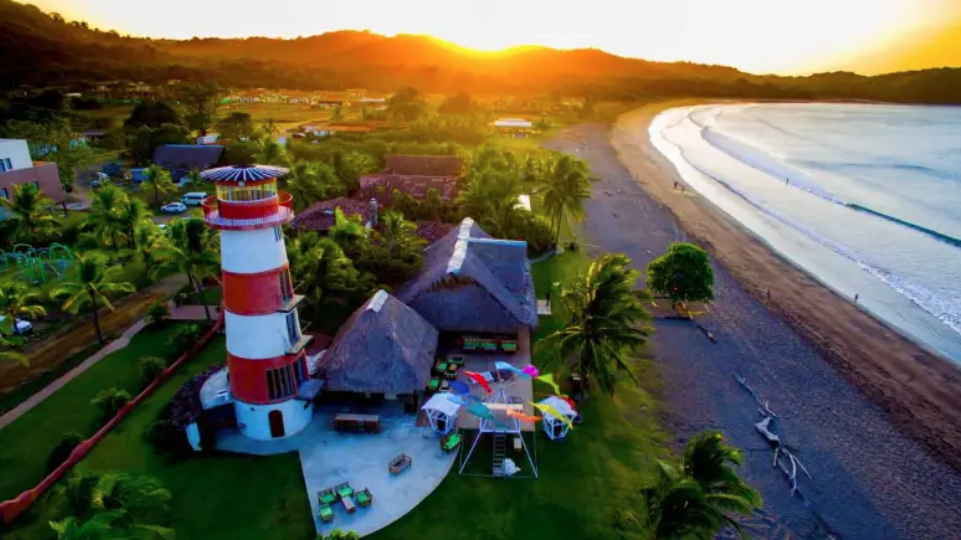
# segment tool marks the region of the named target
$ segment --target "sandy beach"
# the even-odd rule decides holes
[[[719,340],[713,344],[690,323],[657,319],[653,350],[661,372],[667,409],[665,421],[681,445],[689,435],[704,429],[719,429],[747,454],[744,474],[763,493],[765,508],[750,524],[754,535],[766,538],[954,539],[961,528],[961,378],[960,370],[894,332],[780,257],[731,218],[689,189],[684,195],[672,187],[679,179],[671,164],[650,145],[646,129],[657,112],[684,102],[647,105],[622,116],[614,126],[582,125],[563,132],[548,145],[585,158],[600,181],[595,184],[583,230],[592,253],[616,251],[628,254],[639,268],[674,241],[694,241],[709,250],[716,263],[716,299],[701,321]],[[740,373],[781,419],[779,433],[812,474],[799,483],[803,498],[793,495],[788,482],[771,466],[773,454],[752,426],[759,419],[757,403],[733,378]]]

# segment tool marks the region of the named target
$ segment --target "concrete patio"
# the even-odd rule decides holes
[[[387,406],[379,413],[381,420],[381,432],[374,434],[341,433],[332,429],[333,417],[340,410],[318,409],[310,425],[302,432],[289,438],[269,441],[254,441],[243,436],[236,430],[223,430],[218,435],[218,450],[259,455],[268,455],[298,451],[310,506],[317,531],[326,534],[335,529],[352,530],[363,536],[384,528],[410,511],[432,492],[446,476],[456,460],[457,452],[445,453],[440,449],[439,438],[427,427],[416,427],[416,416],[404,414]],[[365,508],[357,507],[353,514],[348,514],[341,502],[333,504],[334,520],[326,525],[318,519],[318,491],[346,482],[355,490],[369,489],[373,497],[373,504]],[[412,458],[412,465],[398,476],[390,475],[387,463],[402,452]]]

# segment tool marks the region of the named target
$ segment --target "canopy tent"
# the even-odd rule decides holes
[[[566,421],[551,414],[543,414],[542,419],[542,426],[544,431],[551,440],[563,440],[566,436],[570,428],[572,422],[577,414],[568,402],[556,396],[551,396],[537,403],[559,413],[567,419]]]
[[[462,450],[460,457],[459,475],[472,475],[465,472],[481,438],[490,438],[493,454],[491,473],[482,476],[503,477],[508,476],[515,477],[538,478],[538,471],[536,457],[536,438],[534,438],[535,446],[533,456],[527,442],[519,417],[508,413],[516,413],[522,417],[526,415],[524,403],[516,402],[514,398],[507,393],[510,382],[499,384],[493,389],[492,393],[479,400],[472,402],[466,410],[479,418],[479,425],[469,449],[466,453]],[[521,474],[521,470],[506,454],[509,445],[522,450],[530,465],[530,474]]]
[[[445,435],[455,428],[457,416],[461,408],[461,404],[453,399],[453,394],[447,393],[436,393],[420,408],[425,411],[432,428],[438,434]]]

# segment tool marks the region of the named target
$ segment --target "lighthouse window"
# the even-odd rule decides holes
[[[268,396],[271,401],[288,397],[296,393],[296,384],[298,379],[294,370],[300,367],[297,365],[289,365],[282,368],[267,370]]]
[[[279,242],[283,239],[282,230],[280,226],[274,226],[273,229],[274,231],[275,241]]]

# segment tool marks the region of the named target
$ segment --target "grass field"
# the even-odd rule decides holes
[[[5,500],[34,485],[46,475],[46,458],[64,433],[73,431],[85,436],[92,435],[103,423],[101,411],[89,403],[102,389],[113,387],[124,389],[134,395],[143,387],[137,361],[144,356],[170,356],[174,351],[167,342],[174,326],[161,329],[148,328],[136,335],[127,347],[106,357],[14,422],[0,431],[0,491],[0,499]]]

